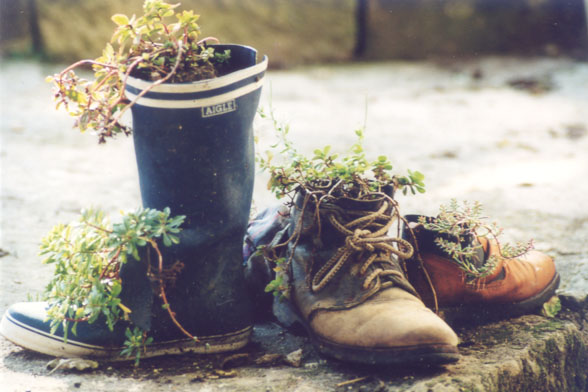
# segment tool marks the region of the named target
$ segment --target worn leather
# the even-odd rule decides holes
[[[325,309],[315,312],[310,322],[311,329],[323,339],[343,345],[350,346],[359,346],[369,348],[401,348],[431,346],[457,346],[458,338],[451,328],[435,314],[424,305],[417,297],[398,287],[393,287],[380,292],[371,297],[362,304],[353,308],[333,311]]]
[[[536,296],[548,287],[556,276],[555,264],[552,258],[545,254],[537,251],[529,251],[520,257],[509,259],[501,257],[499,247],[496,241],[485,238],[478,238],[485,255],[485,259],[494,256],[498,258],[498,262],[492,271],[487,277],[478,279],[468,279],[465,272],[458,267],[449,257],[427,245],[422,239],[417,228],[417,235],[422,249],[421,256],[426,272],[429,276],[437,297],[438,306],[454,306],[468,304],[503,304],[520,302]],[[409,279],[428,306],[435,306],[430,285],[423,270],[414,257],[408,264],[408,273]]]
[[[426,347],[454,347],[457,353],[458,338],[448,325],[424,305],[417,297],[416,292],[404,275],[403,271],[395,257],[374,262],[363,275],[360,270],[370,252],[355,252],[336,273],[326,286],[319,290],[313,290],[312,280],[317,272],[345,243],[345,237],[328,223],[325,215],[321,215],[320,231],[313,206],[308,207],[302,217],[301,198],[298,196],[291,214],[290,237],[295,233],[296,222],[300,222],[302,229],[300,240],[295,244],[291,242],[287,254],[293,254],[288,275],[290,286],[289,300],[312,334],[320,340],[347,347],[403,349],[407,350]],[[344,215],[346,211],[376,211],[384,204],[384,198],[366,201],[340,200],[333,205],[324,205],[324,210],[332,209]],[[390,275],[377,276],[368,286],[364,286],[366,277],[377,269],[392,271]],[[346,222],[357,217],[352,215],[340,217]],[[386,213],[391,214],[391,207]]]

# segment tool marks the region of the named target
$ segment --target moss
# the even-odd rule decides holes
[[[475,344],[481,344],[486,346],[500,344],[507,342],[511,342],[513,337],[514,332],[514,328],[504,323],[500,323],[502,324],[482,327],[478,329],[472,337],[471,341]]]
[[[547,332],[553,332],[564,328],[563,324],[560,320],[554,319],[547,319],[546,321],[536,325],[529,328],[534,337],[539,338],[543,334]]]

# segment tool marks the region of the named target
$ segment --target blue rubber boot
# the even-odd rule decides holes
[[[230,64],[219,78],[183,84],[162,84],[140,96],[151,83],[130,77],[127,88],[127,99],[139,99],[132,108],[133,120],[133,133],[143,204],[146,208],[162,209],[169,207],[172,215],[186,215],[179,244],[168,248],[161,246],[165,269],[175,266],[181,269],[173,281],[165,282],[166,296],[179,324],[198,340],[197,344],[179,329],[163,307],[158,283],[147,276],[147,264],[156,272],[158,260],[153,251],[144,252],[140,261],[128,261],[121,270],[122,285],[121,302],[131,310],[131,323],[148,332],[154,340],[144,357],[189,351],[204,353],[222,352],[238,349],[247,344],[252,330],[251,304],[246,290],[242,266],[242,242],[248,223],[254,180],[254,152],[252,122],[257,109],[268,58],[258,63],[256,51],[249,47],[237,45],[217,45],[216,51],[231,50]],[[99,320],[92,324],[78,323],[77,335],[70,334],[65,342],[62,328],[51,334],[43,302],[16,304],[9,308],[0,324],[0,333],[15,343],[29,349],[54,356],[69,357],[89,356],[117,359],[125,339],[124,332],[129,323],[120,321],[112,332]]]

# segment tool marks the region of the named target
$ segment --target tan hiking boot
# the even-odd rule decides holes
[[[397,217],[395,202],[385,194],[371,194],[362,199],[341,198],[321,203],[318,212],[315,204],[298,194],[291,212],[287,236],[290,240],[285,255],[287,266],[281,275],[289,286],[285,299],[274,301],[274,313],[282,323],[290,324],[293,318],[303,325],[317,348],[323,354],[348,362],[375,364],[423,364],[456,362],[459,357],[457,346],[458,338],[449,326],[422,303],[406,278],[397,258],[411,257],[412,247],[403,239],[387,237],[387,232]]]

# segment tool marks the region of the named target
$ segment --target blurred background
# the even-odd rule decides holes
[[[587,57],[586,0],[182,0],[182,9],[192,9],[203,16],[200,23],[204,35],[214,35],[223,42],[250,44],[271,57],[271,68],[287,68],[303,64],[316,64],[362,60],[421,59],[435,57],[467,57],[492,54],[513,55],[533,55]],[[97,58],[105,43],[111,36],[114,26],[110,19],[113,13],[140,14],[143,0],[0,0],[1,51],[2,57],[33,56],[52,61],[69,62],[82,58]]]

